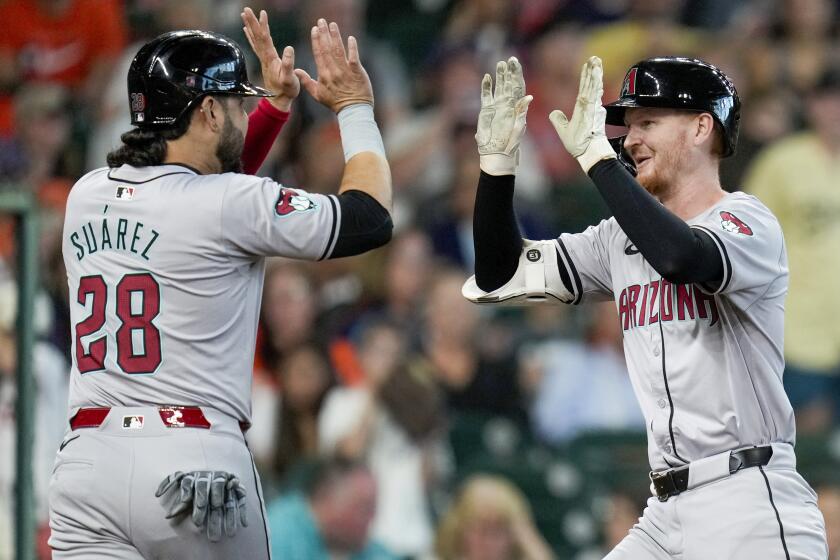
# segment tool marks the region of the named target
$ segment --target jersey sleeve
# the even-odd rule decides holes
[[[569,277],[574,297],[573,303],[577,304],[585,298],[591,301],[598,301],[612,298],[613,294],[609,256],[609,240],[614,220],[605,220],[595,226],[591,226],[581,233],[569,234],[562,234],[557,240],[558,256],[558,265],[561,269],[561,277],[564,271]]]
[[[711,236],[721,254],[724,269],[722,281],[716,285],[700,284],[700,288],[708,294],[727,294],[739,308],[746,309],[768,291],[780,289],[776,281],[787,277],[787,267],[783,235],[779,223],[771,211],[753,196],[745,197],[718,207],[702,220],[690,226]]]
[[[221,213],[221,228],[223,239],[230,249],[241,254],[257,256],[278,256],[310,260],[321,260],[329,257],[334,248],[340,224],[340,209],[336,196],[310,193],[300,189],[285,187],[270,179],[236,175],[232,175],[235,179],[226,186]]]

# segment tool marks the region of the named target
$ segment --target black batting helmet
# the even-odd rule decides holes
[[[219,34],[195,30],[187,30],[164,33],[143,46],[132,61],[128,74],[128,89],[132,125],[144,128],[162,128],[172,126],[204,95],[213,93],[246,96],[270,97],[273,93],[253,85],[248,80],[244,55],[240,47],[232,40]]]
[[[658,107],[710,113],[723,131],[723,157],[728,157],[734,153],[737,142],[740,117],[740,100],[734,85],[722,71],[712,65],[697,59],[677,57],[658,57],[641,61],[630,68],[624,79],[619,100],[606,105],[607,124],[624,126],[624,113],[627,107]]]

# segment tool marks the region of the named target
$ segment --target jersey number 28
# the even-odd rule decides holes
[[[126,274],[116,285],[116,316],[122,322],[116,333],[117,364],[125,372],[131,374],[144,374],[153,373],[161,363],[161,343],[160,332],[152,322],[160,311],[160,290],[157,282],[150,273]],[[104,363],[108,351],[106,334],[91,341],[85,353],[81,339],[100,330],[105,325],[108,294],[108,287],[101,275],[81,277],[77,295],[78,304],[85,305],[88,294],[92,297],[91,314],[75,326],[75,353],[79,372],[84,373],[106,369]],[[142,336],[142,353],[135,352],[133,333],[138,331]],[[139,294],[140,305],[132,305],[132,294]]]

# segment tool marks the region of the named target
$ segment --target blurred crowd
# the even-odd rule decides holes
[[[338,22],[344,35],[355,35],[375,90],[377,115],[394,176],[395,236],[389,246],[365,256],[311,264],[279,260],[268,266],[254,373],[253,426],[247,435],[264,481],[274,550],[281,558],[422,558],[493,560],[598,559],[621,539],[640,513],[645,496],[644,422],[628,379],[614,305],[488,309],[473,306],[460,295],[460,286],[473,269],[472,210],[479,169],[474,140],[481,76],[513,54],[522,60],[528,92],[534,95],[517,180],[517,210],[524,236],[539,240],[582,229],[610,215],[593,187],[561,146],[546,115],[555,108],[572,111],[581,63],[592,53],[604,59],[606,101],[616,98],[625,72],[634,62],[657,54],[699,57],[722,68],[735,82],[743,104],[738,152],[721,165],[724,188],[754,193],[774,211],[784,228],[791,269],[786,326],[786,387],[796,411],[800,438],[836,433],[840,423],[840,258],[840,1],[827,0],[253,0],[251,8],[267,10],[276,46],[295,45],[297,66],[314,73],[307,31],[318,16]],[[72,183],[88,171],[105,165],[105,155],[129,128],[126,71],[140,45],[165,30],[195,28],[224,32],[249,50],[241,28],[240,0],[0,0],[0,184],[0,191],[32,192],[41,210],[41,290],[38,300],[35,375],[37,390],[36,490],[41,531],[46,531],[45,485],[63,428],[70,346],[67,287],[60,253],[64,203]],[[344,162],[336,119],[303,95],[294,103],[291,119],[258,174],[313,192],[336,192]],[[10,555],[14,433],[15,243],[12,217],[0,214],[0,559]],[[612,432],[641,443],[639,468],[626,484],[608,473],[597,486],[582,460],[585,439]],[[811,479],[820,493],[833,559],[840,558],[840,476]],[[840,462],[837,437],[825,453]],[[252,78],[259,83],[259,65],[253,60]]]

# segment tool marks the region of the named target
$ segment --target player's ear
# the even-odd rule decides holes
[[[714,120],[710,113],[699,113],[694,120],[695,128],[694,141],[695,145],[700,145],[714,137]]]
[[[214,132],[222,130],[224,109],[222,105],[223,100],[208,94],[202,100],[198,111],[202,124]]]

